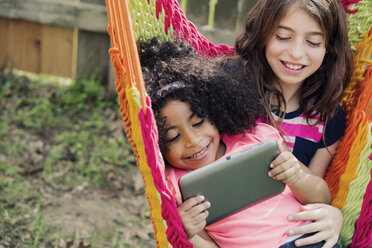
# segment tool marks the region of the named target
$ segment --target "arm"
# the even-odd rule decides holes
[[[338,141],[333,144],[329,146],[326,148],[322,148],[317,150],[310,163],[308,168],[315,174],[321,177],[322,178],[324,178],[325,174],[330,163],[336,150],[339,141]]]
[[[314,155],[311,160],[308,167],[312,172],[321,177],[324,178],[325,174],[330,163],[335,153],[338,144],[341,138],[344,134],[346,121],[344,112],[340,106],[338,106],[335,112],[335,116],[330,120],[328,122],[326,126],[321,141],[320,139],[321,147],[324,148],[319,148]],[[325,143],[327,144],[323,143],[323,138],[328,141]]]
[[[300,212],[288,217],[289,221],[306,220],[314,221],[312,222],[292,229],[288,231],[288,235],[304,234],[316,232],[316,234],[306,238],[300,239],[295,242],[296,246],[302,246],[319,242],[326,241],[322,248],[331,248],[337,243],[339,236],[341,230],[343,225],[343,217],[341,212],[338,208],[325,204],[310,204],[301,207],[301,212]]]
[[[289,221],[306,220],[314,221],[311,223],[289,230],[288,235],[304,234],[309,233],[317,232],[316,234],[306,238],[297,240],[295,245],[300,246],[317,243],[321,241],[325,241],[323,248],[328,248],[332,247],[337,243],[343,224],[343,216],[341,212],[338,208],[325,204],[309,204],[301,207],[301,212],[288,217]],[[329,164],[336,150],[339,141],[330,146],[328,146],[328,150],[324,148],[319,149],[315,154],[309,165],[310,170],[315,174],[324,177]]]
[[[218,246],[214,241],[208,234],[205,230],[201,230],[197,235],[195,235],[190,239],[189,240],[194,246],[194,248],[200,247],[201,248],[218,248]]]
[[[206,201],[204,203],[204,196],[199,195],[189,199],[182,203],[180,198],[176,197],[177,202],[179,206],[177,209],[182,221],[183,226],[189,240],[195,248],[218,248],[218,247],[212,238],[208,234],[204,229],[206,225],[206,219],[208,216],[208,212],[206,209],[210,208],[210,203]]]
[[[280,147],[281,152],[275,160],[270,165],[272,169],[270,170],[269,175],[270,176],[277,180],[281,180],[289,186],[297,199],[303,204],[314,203],[324,203],[329,204],[331,200],[330,192],[326,183],[322,178],[316,175],[308,168],[296,159],[293,154],[289,151],[284,151],[282,144]]]

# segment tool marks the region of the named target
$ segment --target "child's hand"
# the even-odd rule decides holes
[[[182,221],[183,226],[189,240],[195,235],[197,234],[202,230],[203,230],[206,225],[206,219],[208,216],[208,211],[205,210],[210,207],[210,203],[208,201],[204,202],[205,196],[199,195],[189,199],[182,203],[180,198],[176,198],[177,202],[179,206],[177,209]]]
[[[303,220],[309,220],[314,222],[307,224],[294,228],[287,233],[290,235],[303,234],[316,232],[316,234],[306,238],[300,239],[295,242],[296,246],[302,246],[317,243],[322,241],[326,241],[322,248],[331,248],[337,243],[339,236],[343,223],[343,217],[341,212],[339,209],[326,204],[311,204],[300,207],[302,211],[298,213],[288,217],[288,219],[292,221]]]
[[[268,174],[271,177],[277,180],[280,180],[287,184],[293,184],[297,182],[303,176],[302,173],[303,172],[298,161],[293,154],[289,151],[283,151],[283,149],[281,145],[279,147],[281,152],[280,153],[272,162],[270,165],[271,169]]]

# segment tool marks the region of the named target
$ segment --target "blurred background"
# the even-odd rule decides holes
[[[110,42],[107,32],[107,14],[104,0],[0,0],[0,66],[19,69],[35,73],[44,73],[72,79],[89,78],[95,73],[101,74],[101,80],[107,82],[112,89],[113,83],[110,60],[108,53]],[[189,20],[197,26],[200,32],[215,44],[223,43],[233,46],[236,35],[240,29],[246,12],[255,4],[256,0],[178,0]]]

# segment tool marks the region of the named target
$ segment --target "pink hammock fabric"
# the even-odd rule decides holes
[[[147,106],[146,117],[141,109],[139,116],[145,149],[147,157],[147,162],[151,170],[155,186],[157,189],[160,195],[162,203],[162,216],[167,223],[167,229],[166,231],[169,242],[175,247],[194,247],[187,239],[187,237],[183,229],[182,223],[177,211],[177,205],[172,195],[169,191],[165,183],[164,170],[165,167],[164,162],[159,152],[158,145],[158,134],[154,116],[151,108],[149,96],[147,99]]]
[[[212,57],[223,55],[234,55],[235,53],[234,48],[226,45],[225,44],[215,45],[207,39],[200,34],[195,26],[192,22],[188,21],[184,13],[180,7],[177,1],[173,0],[156,0],[156,17],[159,18],[159,13],[164,10],[165,14],[165,32],[168,33],[169,28],[171,24],[175,32],[175,39],[181,39],[187,42],[192,45],[197,52],[205,54]]]
[[[358,2],[362,0],[341,0],[341,2],[346,12],[349,13],[353,14],[357,12],[357,10],[351,10],[349,7],[350,5],[358,3]]]

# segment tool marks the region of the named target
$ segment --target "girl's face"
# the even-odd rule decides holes
[[[304,11],[293,6],[292,6],[280,22],[273,35],[269,40],[266,46],[265,51],[267,60],[270,66],[282,85],[285,86],[295,85],[300,87],[306,78],[313,74],[321,65],[326,53],[325,40],[325,36],[319,24],[309,15]]]
[[[220,134],[216,127],[206,118],[200,118],[192,112],[188,104],[177,100],[175,100],[168,103],[160,112],[161,118],[165,118],[166,137],[167,148],[163,155],[168,162],[175,167],[183,169],[193,170],[204,166],[212,162],[221,157],[224,153],[224,147],[220,140]]]

